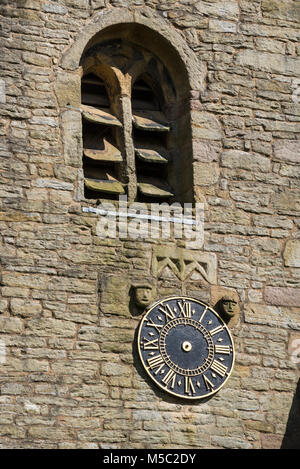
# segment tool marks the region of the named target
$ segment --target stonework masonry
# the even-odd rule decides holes
[[[300,448],[300,396],[299,392],[300,332],[300,157],[300,57],[299,34],[300,2],[296,0],[57,0],[2,0],[0,7],[0,172],[1,286],[0,309],[0,448],[110,448],[253,449]],[[175,57],[187,70],[192,146],[193,187],[195,200],[205,205],[204,245],[198,250],[189,250],[181,240],[100,239],[97,235],[98,214],[83,212],[81,208],[97,204],[82,197],[82,156],[79,60],[88,42],[105,31],[118,32],[118,23],[123,31],[138,23],[150,48],[152,31],[154,35],[153,52],[160,53],[170,71],[176,69]],[[156,388],[144,374],[136,349],[136,335],[141,316],[131,311],[130,287],[135,278],[152,278],[157,299],[174,294],[191,295],[213,306],[229,291],[239,302],[239,317],[229,325],[236,346],[236,365],[226,385],[214,396],[204,402],[183,402]]]

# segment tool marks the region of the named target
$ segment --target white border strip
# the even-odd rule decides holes
[[[102,209],[98,209],[93,207],[82,207],[82,211],[86,213],[93,213],[105,216],[107,215],[129,218],[135,218],[151,220],[157,221],[168,222],[190,225],[196,225],[196,221],[191,219],[169,217],[171,218],[162,217],[151,215],[140,214],[134,213],[111,211]]]

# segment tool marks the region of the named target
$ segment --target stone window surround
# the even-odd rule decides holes
[[[78,168],[78,180],[74,196],[75,200],[83,202],[92,202],[84,197],[82,161],[82,118],[80,108],[81,93],[80,91],[82,70],[80,66],[80,60],[85,50],[97,42],[101,34],[101,39],[112,38],[123,31],[126,36],[131,29],[135,42],[141,38],[141,44],[162,59],[175,81],[175,85],[182,94],[182,99],[189,100],[196,94],[200,94],[204,89],[204,82],[206,70],[178,32],[174,30],[162,17],[146,7],[130,11],[124,8],[115,8],[109,11],[97,13],[90,24],[82,31],[78,35],[71,47],[63,54],[58,72],[56,76],[56,91],[57,99],[61,112],[61,122],[64,153],[64,161],[66,165]],[[184,82],[176,82],[178,74],[174,73],[179,65],[184,71]],[[193,126],[193,117],[191,113],[190,118]],[[194,185],[194,173],[191,179]]]
[[[114,200],[117,196],[126,194],[129,201],[140,201],[157,202],[169,201],[170,197],[176,201],[181,200],[180,189],[185,186],[189,188],[191,184],[183,184],[184,179],[190,182],[190,159],[189,148],[190,136],[188,114],[185,110],[185,106],[177,102],[177,95],[167,69],[158,57],[124,38],[98,42],[85,52],[81,61],[84,74],[82,78],[83,88],[82,98],[83,126],[85,130],[83,134],[85,186],[95,186],[94,190],[89,189],[89,199],[105,198]],[[105,180],[105,173],[109,175],[110,179]]]

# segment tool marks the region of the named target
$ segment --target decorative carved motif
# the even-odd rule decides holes
[[[212,253],[195,252],[182,248],[167,247],[161,246],[155,249],[153,254],[152,269],[155,276],[159,277],[165,269],[169,269],[179,280],[184,281],[188,279],[193,280],[193,276],[197,279],[199,277],[209,284],[216,284],[216,255]]]

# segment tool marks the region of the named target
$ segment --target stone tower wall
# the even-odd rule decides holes
[[[264,448],[299,447],[300,435],[298,378],[300,343],[300,240],[299,117],[300,87],[299,2],[291,0],[128,1],[124,0],[2,0],[0,7],[0,185],[1,210],[0,387],[0,443],[2,448]],[[201,249],[191,250],[178,240],[102,239],[97,235],[98,215],[82,211],[90,205],[82,196],[80,88],[78,66],[82,52],[91,39],[113,25],[136,23],[146,28],[161,39],[184,63],[189,81],[188,103],[190,108],[193,155],[193,187],[196,201],[205,207],[204,243]],[[152,278],[155,284],[155,298],[176,294],[193,296],[213,306],[224,294],[233,293],[239,304],[238,316],[229,326],[235,342],[236,362],[232,375],[220,392],[205,402],[183,402],[157,389],[143,373],[136,350],[136,333],[141,317],[130,309],[130,288],[134,278]]]

